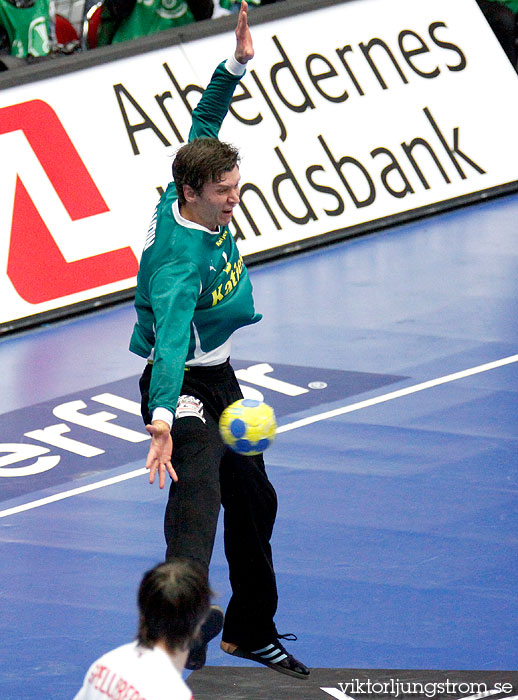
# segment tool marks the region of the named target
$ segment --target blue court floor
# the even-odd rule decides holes
[[[237,332],[232,359],[246,391],[273,404],[281,427],[276,442],[264,455],[281,503],[273,543],[280,595],[277,628],[300,637],[288,649],[310,666],[335,668],[517,670],[518,588],[518,234],[518,196],[513,195],[251,269],[257,309],[265,315],[262,323]],[[162,521],[166,495],[141,474],[148,445],[136,409],[141,360],[126,351],[135,313],[129,304],[4,338],[0,343],[2,382],[0,470],[0,700],[68,700],[74,696],[90,663],[103,652],[133,638],[136,627],[136,592],[142,573],[164,557]],[[212,584],[223,606],[230,595],[220,533],[211,569]],[[208,665],[247,665],[222,653],[216,642],[209,647]]]

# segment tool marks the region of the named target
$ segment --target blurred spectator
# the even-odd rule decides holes
[[[55,12],[68,20],[75,30],[78,36],[81,36],[84,18],[91,6],[95,4],[95,0],[53,0],[55,7]]]
[[[21,67],[29,63],[44,61],[72,53],[80,48],[80,31],[73,26],[66,17],[56,13],[54,0],[0,0],[0,71]]]
[[[51,44],[52,27],[50,17],[49,0],[0,0],[0,54],[23,58],[28,56],[39,57],[48,55],[51,50]]]
[[[238,12],[240,7],[240,0],[215,0],[214,7],[214,11],[212,17],[215,18],[234,12]],[[272,4],[280,0],[249,0],[248,4],[250,8],[256,7],[262,5]]]
[[[477,0],[478,4],[494,33],[515,69],[518,69],[518,53],[517,49],[518,33],[518,0]]]
[[[105,0],[99,34],[98,45],[104,45],[153,34],[160,31],[202,20],[211,18],[213,11],[213,0]]]

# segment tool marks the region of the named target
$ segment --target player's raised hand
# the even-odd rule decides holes
[[[149,479],[149,483],[154,483],[157,472],[159,476],[159,486],[161,490],[165,485],[165,476],[166,470],[174,481],[178,481],[178,477],[172,466],[171,459],[173,445],[169,427],[164,421],[156,421],[152,424],[146,425],[146,429],[151,436],[152,440],[147,457],[146,466],[150,474]]]
[[[242,0],[235,32],[236,38],[236,45],[235,58],[240,63],[245,64],[254,57],[254,51],[252,39],[248,23],[248,5],[246,0]]]

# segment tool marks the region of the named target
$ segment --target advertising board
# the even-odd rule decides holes
[[[412,0],[352,0],[268,21],[252,22],[256,56],[237,90],[220,136],[241,148],[241,199],[231,227],[245,260],[253,260],[369,230],[471,197],[480,197],[518,180],[518,135],[510,120],[518,111],[518,78],[474,0],[419,2]],[[191,112],[217,63],[231,53],[234,41],[231,29],[85,68],[0,90],[0,330],[80,304],[96,303],[133,289],[144,239],[156,201],[170,179],[174,151],[187,139]],[[262,8],[253,12],[260,21]]]

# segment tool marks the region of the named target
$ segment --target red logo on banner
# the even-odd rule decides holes
[[[133,277],[137,273],[138,262],[131,248],[127,247],[72,262],[66,261],[21,180],[17,176],[7,271],[8,276],[20,296],[29,303],[36,304]],[[65,130],[53,109],[46,103],[40,100],[33,100],[0,109],[0,134],[22,130],[63,205],[73,221],[108,212],[108,207]]]

